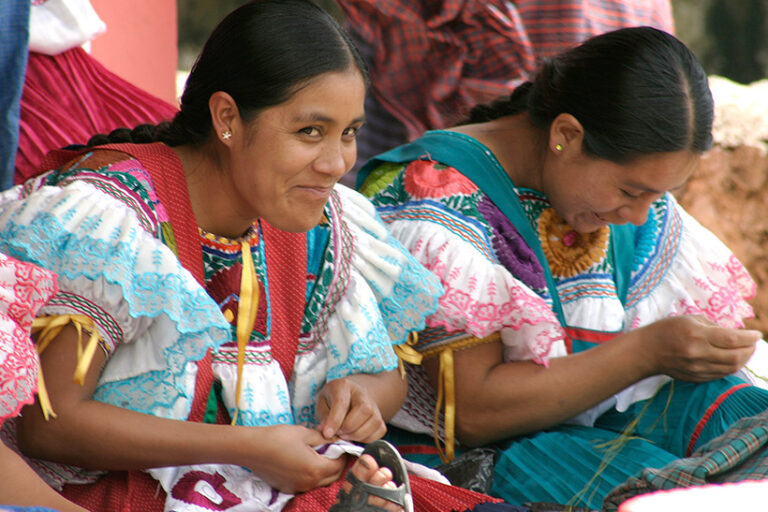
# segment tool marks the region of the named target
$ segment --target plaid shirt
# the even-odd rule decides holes
[[[687,458],[677,460],[660,469],[646,469],[638,476],[632,478],[612,491],[606,498],[603,505],[603,511],[614,512],[621,503],[634,496],[660,490],[716,483],[736,482],[746,480],[762,480],[768,477],[768,411],[756,416],[742,419],[729,428],[725,433],[709,442]]]
[[[651,25],[670,32],[674,30],[669,0],[518,0],[513,2],[504,0],[336,0],[346,16],[347,28],[358,42],[370,68],[372,101],[381,104],[382,109],[368,103],[368,126],[361,134],[360,154],[362,159],[417,137],[428,129],[446,128],[464,118],[474,104],[483,103],[509,93],[535,70],[537,59],[551,56],[596,34],[626,26]],[[383,138],[371,151],[366,150],[366,139]]]

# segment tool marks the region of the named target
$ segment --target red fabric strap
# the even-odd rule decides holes
[[[605,332],[569,326],[564,328],[567,334],[571,339],[575,339],[597,344],[608,342],[621,333],[615,332]]]
[[[165,206],[174,233],[178,257],[181,263],[195,278],[202,287],[205,283],[202,261],[202,254],[197,225],[189,198],[184,171],[180,161],[173,150],[160,142],[150,144],[112,144],[73,151],[65,150],[56,150],[48,153],[42,165],[42,169],[56,169],[80,155],[93,151],[110,150],[125,153],[140,161],[151,177],[161,203]]]
[[[184,171],[181,163],[174,151],[162,143],[151,144],[112,144],[72,151],[68,150],[56,150],[48,153],[42,165],[42,169],[56,169],[79,156],[92,151],[117,151],[129,155],[138,160],[149,173],[160,201],[164,205],[169,217],[175,240],[178,259],[184,268],[190,272],[201,286],[205,285],[201,246],[197,224],[189,198]],[[209,391],[213,382],[210,352],[198,364],[198,372],[194,398],[189,420],[194,421],[201,421],[205,411]]]
[[[168,214],[175,239],[177,255],[181,263],[195,278],[200,285],[205,287],[205,282],[201,247],[198,228],[189,197],[183,167],[175,152],[167,146],[161,143],[152,144],[109,144],[98,148],[120,151],[129,154],[140,161],[150,174],[159,199]],[[189,417],[190,421],[200,422],[203,418],[206,408],[209,393],[214,380],[211,363],[211,355],[209,350],[203,359],[197,362],[198,370],[194,397]]]
[[[698,423],[690,439],[686,452],[686,457],[688,457],[692,454],[699,437],[712,415],[723,402],[736,391],[750,385],[746,383],[743,383],[735,386],[722,393],[709,407]]]
[[[272,309],[271,336],[271,349],[273,358],[277,360],[287,381],[290,380],[297,351],[300,332],[306,301],[307,249],[306,234],[281,231],[262,220],[261,224],[265,247],[267,274],[270,292],[270,304]]]

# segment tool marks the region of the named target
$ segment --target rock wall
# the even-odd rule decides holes
[[[677,195],[679,202],[701,223],[716,234],[742,261],[758,284],[757,295],[751,302],[755,310],[755,318],[748,321],[748,326],[768,334],[768,215],[768,80],[763,80],[747,85],[742,85],[718,76],[712,76],[709,81],[715,101],[715,120],[713,130],[715,146],[704,155],[698,168],[685,187]]]

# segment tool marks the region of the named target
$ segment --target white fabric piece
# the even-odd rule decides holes
[[[95,37],[106,31],[106,25],[93,8],[89,0],[48,0],[42,3],[32,5],[30,11],[30,28],[29,51],[51,55],[55,55],[76,47],[84,45]]]

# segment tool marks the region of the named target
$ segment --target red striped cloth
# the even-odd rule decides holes
[[[78,47],[54,56],[50,56],[31,52],[28,60],[23,93],[21,100],[18,147],[14,183],[20,183],[33,176],[40,170],[39,166],[48,152],[72,144],[85,144],[93,134],[107,133],[117,128],[125,127],[130,128],[143,123],[156,123],[174,117],[177,108],[112,73],[82,49]]]
[[[445,128],[465,117],[471,107],[508,93],[534,71],[537,59],[550,56],[593,35],[626,26],[649,25],[671,32],[675,29],[669,0],[592,0],[568,1],[546,0],[362,0],[337,0],[347,18],[347,27],[370,53],[371,89],[376,100],[406,128],[408,138],[413,139],[428,129]],[[368,131],[373,137],[377,131],[372,128]]]

